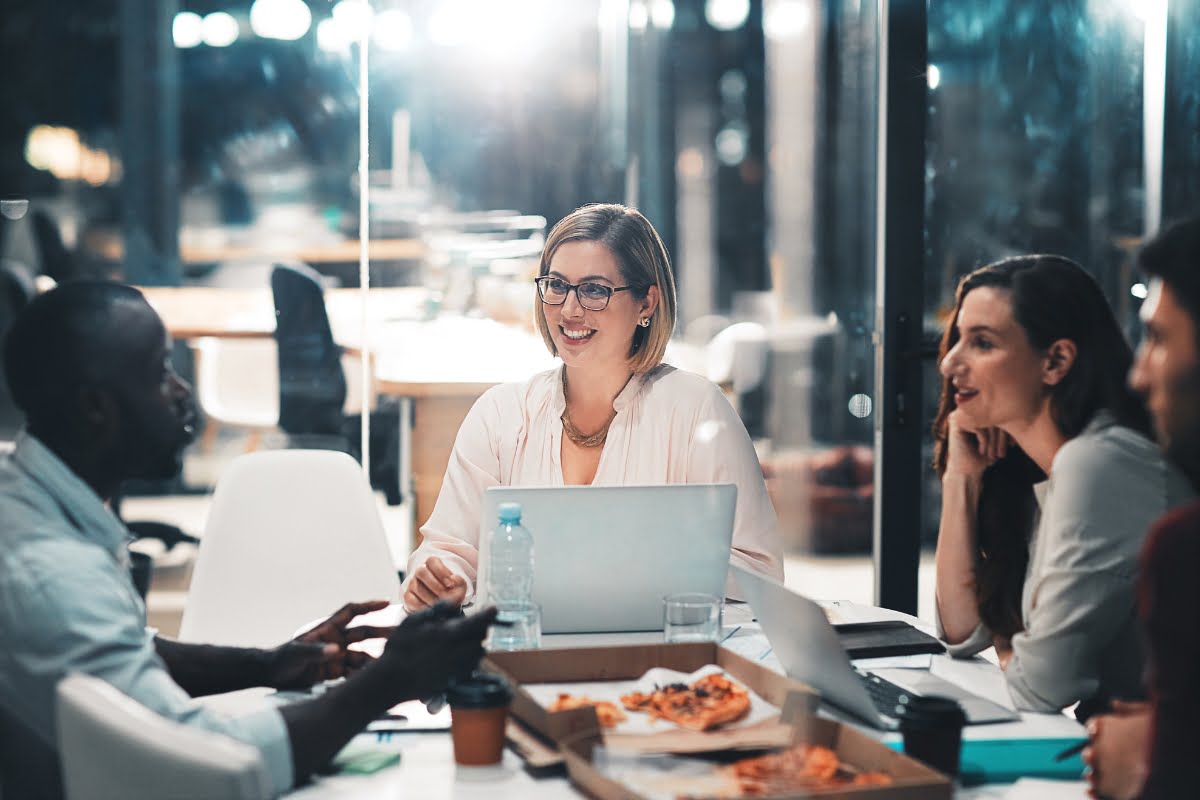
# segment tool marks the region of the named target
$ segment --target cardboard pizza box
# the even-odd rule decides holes
[[[809,789],[797,794],[770,794],[770,800],[799,800],[803,798],[844,798],[850,800],[952,800],[954,785],[950,779],[919,762],[848,726],[802,712],[791,720],[795,744],[808,743],[828,747],[836,753],[841,761],[863,771],[881,771],[892,777],[893,784],[885,786],[855,786],[818,790]],[[600,800],[647,800],[646,795],[602,771],[595,763],[596,747],[607,744],[593,732],[577,735],[564,741],[561,747],[571,781],[591,796]],[[659,778],[655,789],[703,800],[704,792],[696,793],[693,785],[680,783],[678,793]]]
[[[596,648],[572,648],[490,653],[483,668],[505,675],[516,690],[510,714],[542,738],[557,744],[582,734],[595,734],[626,750],[667,753],[706,752],[771,747],[791,742],[794,726],[784,721],[815,710],[818,698],[811,688],[712,643],[638,645]],[[712,663],[782,712],[780,718],[747,725],[733,725],[706,732],[687,730],[675,727],[653,733],[605,734],[592,707],[550,712],[524,688],[536,684],[626,681],[637,679],[653,668],[660,667],[690,673]]]

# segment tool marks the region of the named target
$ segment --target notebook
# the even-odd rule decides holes
[[[1020,719],[1015,712],[924,670],[894,669],[860,672],[854,668],[824,610],[811,600],[791,591],[778,582],[735,564],[732,569],[777,657],[789,676],[815,688],[825,701],[880,729],[893,730],[898,727],[897,706],[905,696],[936,695],[955,699],[962,705],[969,725]]]
[[[646,631],[663,630],[663,595],[681,592],[702,592],[723,598],[728,571],[737,491],[734,484],[677,484],[642,486],[491,487],[485,492],[480,525],[480,583],[486,603],[487,535],[497,522],[499,503],[516,501],[523,506],[522,522],[534,535],[534,600],[541,606],[543,634]]]

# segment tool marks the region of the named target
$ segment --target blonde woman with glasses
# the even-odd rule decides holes
[[[594,204],[577,209],[554,226],[545,245],[536,282],[535,320],[549,351],[564,363],[525,382],[494,387],[477,401],[461,426],[435,508],[422,530],[423,543],[409,558],[403,601],[410,611],[444,600],[458,605],[474,596],[478,562],[478,529],[484,490],[496,485],[635,485],[683,483],[735,483],[738,490],[731,560],[782,579],[781,549],[775,517],[753,447],[742,423],[718,387],[706,379],[662,363],[675,324],[676,294],[669,258],[659,235],[639,211],[616,204]]]

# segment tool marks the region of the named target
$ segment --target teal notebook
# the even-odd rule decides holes
[[[1081,738],[1042,738],[1038,739],[1006,739],[964,740],[960,758],[959,781],[964,785],[1012,782],[1022,777],[1035,778],[1080,779],[1084,768],[1080,753],[1076,753],[1060,762],[1054,760],[1056,755],[1080,742]],[[903,751],[902,741],[887,742],[893,749]]]

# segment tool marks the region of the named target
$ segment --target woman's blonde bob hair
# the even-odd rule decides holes
[[[577,209],[557,223],[550,233],[541,257],[539,277],[547,275],[555,253],[562,245],[572,242],[598,242],[607,247],[616,258],[623,280],[633,288],[630,293],[639,301],[645,299],[651,286],[659,287],[659,302],[647,328],[636,326],[629,356],[631,371],[642,374],[662,363],[667,344],[674,331],[677,304],[675,285],[669,257],[660,236],[648,220],[636,209],[617,204],[590,204]],[[543,303],[535,300],[535,317],[537,326],[550,353],[558,355],[548,324]]]

